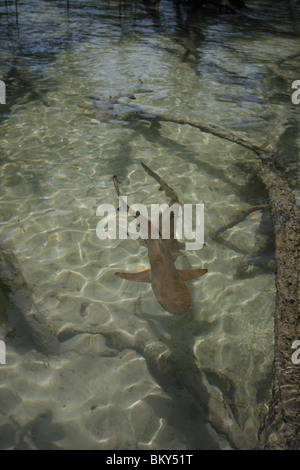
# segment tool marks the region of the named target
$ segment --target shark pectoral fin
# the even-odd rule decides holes
[[[179,279],[184,281],[188,280],[195,279],[202,276],[207,273],[207,269],[203,269],[187,270],[179,270],[181,269],[177,270],[179,278]]]
[[[151,282],[151,271],[152,270],[148,269],[141,272],[135,273],[118,273],[120,272],[115,273],[116,275],[117,276],[131,281],[140,282]]]

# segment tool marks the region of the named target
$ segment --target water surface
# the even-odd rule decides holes
[[[300,78],[299,57],[278,65],[278,61],[299,49],[299,29],[291,18],[297,12],[255,2],[243,15],[200,16],[189,21],[183,13],[180,24],[170,2],[162,2],[158,13],[141,6],[119,10],[119,2],[73,2],[69,13],[59,2],[33,1],[20,3],[18,31],[13,24],[13,15],[0,17],[1,69],[7,82],[7,106],[1,105],[0,240],[15,252],[42,315],[56,331],[88,331],[63,337],[62,351],[54,357],[44,357],[18,329],[11,335],[17,313],[5,304],[0,313],[0,338],[7,338],[7,365],[0,368],[0,448],[67,449],[231,449],[229,441],[206,423],[188,395],[177,398],[158,376],[154,377],[142,353],[130,347],[120,350],[109,347],[103,336],[88,334],[91,328],[120,329],[134,338],[138,331],[146,331],[150,341],[164,343],[172,353],[193,355],[199,367],[205,370],[213,386],[230,395],[231,404],[240,427],[251,436],[254,448],[270,395],[273,354],[274,272],[272,228],[267,214],[258,209],[239,221],[240,210],[267,204],[267,194],[258,177],[259,162],[253,153],[188,126],[153,122],[146,117],[147,112],[216,124],[262,146],[275,126],[287,122],[287,130],[281,140],[280,155],[292,187],[296,190],[299,131],[298,109],[291,101],[291,82]],[[182,319],[166,313],[157,302],[150,287],[115,278],[115,271],[138,270],[148,265],[147,251],[132,240],[98,240],[96,208],[103,203],[118,204],[111,177],[117,173],[130,203],[167,202],[156,183],[144,172],[139,162],[145,162],[174,188],[183,204],[205,203],[205,247],[200,251],[182,253],[176,266],[208,268],[208,275],[189,283],[193,306]],[[236,218],[236,222],[216,240],[213,235]],[[102,102],[123,93],[114,106]]]

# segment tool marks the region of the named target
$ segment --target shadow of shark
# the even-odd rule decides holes
[[[198,278],[207,273],[207,269],[183,270],[176,268],[174,263],[180,251],[185,245],[178,242],[175,236],[174,223],[170,220],[171,224],[170,238],[166,239],[161,237],[161,218],[160,221],[160,229],[156,228],[139,213],[136,212],[126,204],[128,213],[139,218],[141,222],[148,226],[148,236],[139,238],[140,243],[148,249],[148,255],[150,263],[150,268],[138,273],[117,272],[116,276],[132,281],[151,283],[152,288],[156,298],[162,307],[170,313],[180,315],[185,313],[191,305],[191,299],[189,291],[184,281],[190,280]],[[173,204],[179,204],[177,196],[173,189],[168,186],[160,177],[147,166],[142,163],[143,169],[160,184],[160,189],[164,191],[171,200],[169,207]],[[121,197],[117,175],[113,179],[117,194]],[[174,219],[174,213],[170,212],[170,219]]]

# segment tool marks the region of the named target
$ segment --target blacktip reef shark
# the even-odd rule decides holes
[[[155,228],[149,220],[144,220],[148,225],[148,237],[138,239],[148,250],[148,255],[150,263],[150,269],[135,273],[117,272],[116,276],[132,281],[151,283],[152,288],[156,298],[163,308],[170,313],[180,315],[185,313],[188,309],[191,303],[191,299],[189,291],[184,282],[185,281],[197,278],[207,273],[207,269],[182,270],[176,268],[174,263],[180,251],[185,245],[180,243],[175,239],[174,228],[170,230],[170,239],[163,239],[161,235],[160,230]],[[171,199],[169,206],[175,203],[179,204],[177,196],[173,189],[168,186],[162,179],[145,164],[141,163],[145,171],[160,184],[160,189],[166,192],[167,197]],[[121,197],[117,176],[115,175],[113,179],[117,195]],[[139,216],[142,221],[142,215],[136,212],[127,205],[127,212],[135,217]]]

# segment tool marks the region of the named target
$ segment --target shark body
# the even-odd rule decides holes
[[[156,229],[151,226],[151,222],[147,220],[149,237],[139,240],[148,250],[148,255],[150,263],[150,268],[141,272],[135,273],[123,273],[117,272],[116,276],[129,280],[137,282],[150,282],[156,298],[163,308],[170,313],[180,315],[185,313],[188,309],[191,303],[191,298],[187,287],[184,282],[185,281],[197,278],[205,274],[207,269],[183,270],[176,269],[174,263],[183,245],[176,240],[174,233],[174,224],[171,224],[171,228],[170,239],[163,239],[160,233],[156,233],[156,237],[153,238]],[[143,167],[148,174],[156,179],[160,185],[160,189],[165,191],[166,195],[171,199],[170,205],[175,203],[179,203],[176,193],[155,173],[148,167],[142,163]],[[119,185],[116,175],[114,177],[114,183],[118,196],[120,196]],[[137,217],[136,213],[127,205],[128,213]]]

